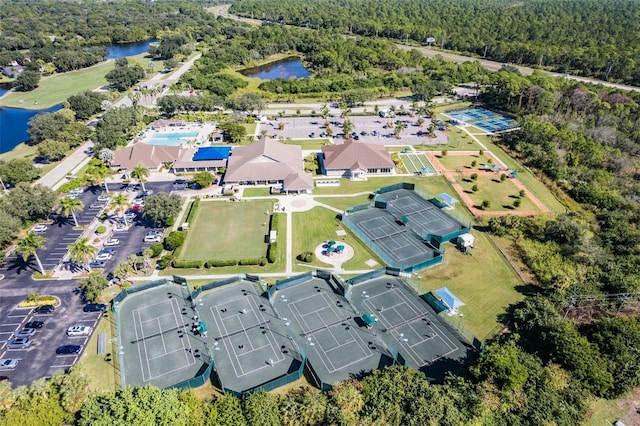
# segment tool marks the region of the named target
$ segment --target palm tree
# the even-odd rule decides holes
[[[22,253],[22,257],[25,262],[32,255],[34,256],[38,265],[41,274],[44,275],[45,273],[43,266],[37,254],[37,250],[41,250],[46,248],[45,245],[48,240],[44,237],[42,237],[33,232],[28,232],[22,239],[18,241],[17,246],[17,250]]]
[[[117,193],[111,200],[111,206],[118,212],[122,213],[123,215],[125,225],[128,225],[126,218],[124,215],[125,210],[130,207],[130,203],[126,195],[122,193]]]
[[[397,121],[397,122],[394,129],[394,134],[397,139],[400,139],[400,134],[406,127],[405,123],[401,121]]]
[[[95,181],[101,181],[107,193],[109,192],[106,180],[107,177],[111,176],[111,170],[103,164],[92,164],[87,170],[86,174],[89,180],[95,183]]]
[[[348,119],[346,119],[343,124],[343,131],[345,139],[351,139],[352,137],[352,132],[354,128],[354,126],[352,122]]]
[[[142,184],[142,188],[144,192],[146,190],[144,184],[145,181],[147,177],[149,177],[150,173],[148,169],[141,165],[137,165],[131,172],[131,176],[135,179]]]
[[[97,247],[96,247],[89,243],[89,238],[82,238],[77,241],[73,243],[68,245],[68,247],[70,254],[70,259],[74,262],[78,264],[84,262],[89,272],[91,272],[90,263],[91,259],[95,258],[98,251]]]
[[[83,210],[84,206],[83,202],[76,198],[62,198],[59,202],[57,209],[58,213],[62,213],[66,217],[71,214],[74,220],[75,226],[78,227],[78,223],[77,218],[74,211],[79,211]]]
[[[323,104],[322,108],[320,112],[322,118],[326,120],[330,113],[330,111],[327,105],[328,104]]]

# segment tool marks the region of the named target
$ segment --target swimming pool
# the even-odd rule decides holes
[[[143,142],[150,145],[158,145],[175,146],[192,141],[198,137],[199,133],[197,132],[191,132],[187,133],[157,133],[148,140]]]

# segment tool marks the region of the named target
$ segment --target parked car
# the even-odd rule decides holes
[[[143,206],[141,205],[133,205],[131,209],[131,211],[138,213],[142,211]]]
[[[7,348],[10,349],[25,349],[29,347],[31,343],[31,338],[27,337],[16,337],[18,338],[13,338],[7,341]]]
[[[58,347],[56,350],[56,354],[61,355],[79,354],[82,350],[82,346],[78,345],[65,345]]]
[[[114,232],[125,232],[129,230],[129,226],[122,224],[117,224],[113,229]]]
[[[14,369],[17,365],[19,360],[15,359],[0,359],[0,370],[10,370]]]
[[[104,304],[94,303],[89,303],[84,306],[83,311],[86,312],[102,312],[106,311],[108,305]]]
[[[115,238],[110,238],[112,239],[107,240],[104,244],[105,247],[114,246],[116,246],[120,244],[120,240]]]
[[[101,203],[92,203],[89,207],[89,209],[102,209],[105,205]]]
[[[97,198],[97,200],[98,202],[105,203],[110,201],[111,199],[110,197],[105,195],[102,195]]]
[[[108,253],[113,255],[116,251],[115,248],[111,247],[107,247],[102,249],[97,253],[99,254]]]
[[[89,266],[92,268],[105,268],[107,264],[107,262],[103,260],[95,260],[97,261],[90,262]]]
[[[148,236],[163,236],[164,232],[164,230],[159,230],[155,229],[157,230],[152,230],[147,233]]]
[[[75,325],[77,326],[72,326],[67,329],[66,334],[69,336],[83,336],[90,335],[93,327],[81,325]]]
[[[43,232],[47,230],[48,228],[48,226],[44,224],[39,224],[35,226],[34,227],[32,230],[34,232]]]
[[[148,189],[146,190],[141,192],[140,195],[144,197],[148,196],[153,194],[153,190]]]
[[[161,236],[163,235],[148,235],[146,236],[145,236],[143,241],[145,242],[156,243],[162,242],[163,237]]]
[[[36,332],[36,329],[32,328],[24,328],[14,332],[14,337],[29,337],[33,336]]]
[[[77,189],[72,189],[69,193],[74,195],[77,196],[81,195],[84,191],[84,190],[80,188],[75,188]]]
[[[95,261],[106,261],[110,260],[113,256],[111,253],[99,253],[96,257]]]
[[[45,323],[42,321],[30,321],[25,324],[24,327],[27,328],[39,329],[43,327]]]
[[[38,307],[34,310],[35,315],[36,314],[50,314],[54,312],[55,311],[55,307],[52,305],[43,305]]]
[[[127,214],[126,212],[124,216],[128,222],[130,222],[134,220],[137,216],[137,213],[128,212]]]

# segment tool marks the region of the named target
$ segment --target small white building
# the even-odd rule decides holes
[[[269,234],[269,243],[272,244],[276,242],[277,240],[277,231],[273,230],[271,230]]]
[[[456,244],[458,248],[464,250],[469,249],[474,247],[474,240],[475,240],[474,236],[470,233],[466,233],[459,235],[457,238]]]

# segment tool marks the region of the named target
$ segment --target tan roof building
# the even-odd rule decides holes
[[[281,184],[284,192],[309,192],[313,187],[313,180],[311,174],[305,172],[303,168],[302,150],[300,146],[292,145],[285,145],[270,139],[265,138],[249,145],[234,148],[228,162],[227,170],[223,181],[228,184],[243,184],[247,185],[266,184]]]
[[[137,143],[114,153],[114,157],[111,163],[111,167],[117,167],[121,169],[132,169],[139,165],[152,170],[156,170],[165,163],[172,163],[180,157],[182,147],[177,146],[149,145],[142,143]]]
[[[339,145],[328,145],[321,148],[322,153],[321,166],[323,174],[330,176],[337,176],[355,178],[365,178],[367,174],[385,175],[394,174],[394,164],[388,152],[383,145],[368,144],[349,140]]]

